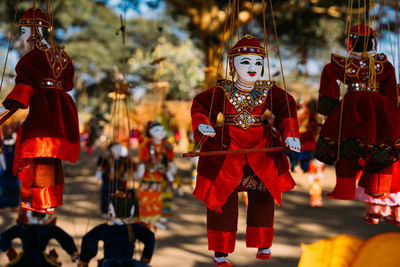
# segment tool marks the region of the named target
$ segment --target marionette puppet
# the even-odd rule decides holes
[[[365,161],[363,185],[365,193],[375,198],[384,198],[389,196],[391,187],[393,163],[399,159],[400,147],[400,111],[397,105],[398,97],[394,68],[387,58],[385,54],[376,52],[376,31],[365,25],[358,25],[351,27],[348,36],[347,49],[349,53],[348,58],[333,54],[330,63],[325,66],[322,73],[319,94],[319,112],[328,117],[321,129],[316,149],[315,157],[326,164],[335,164],[336,174],[336,185],[333,191],[328,194],[328,198],[349,200],[355,198],[358,162],[361,158]],[[339,83],[344,83],[347,87],[344,95],[341,99]]]
[[[147,138],[139,145],[139,156],[140,162],[136,176],[141,179],[138,192],[140,203],[139,221],[147,224],[150,227],[166,228],[160,221],[163,211],[163,207],[162,186],[163,182],[172,184],[174,181],[174,175],[176,172],[176,167],[173,162],[174,155],[172,145],[165,139],[166,133],[163,126],[156,121],[148,123],[146,132]]]
[[[356,190],[356,199],[362,201],[366,203],[365,214],[363,221],[368,223],[375,224],[379,224],[382,219],[387,222],[400,227],[400,171],[399,160],[393,164],[393,169],[392,182],[390,188],[390,193],[388,197],[384,198],[375,198],[370,195],[365,193],[364,182],[365,184],[366,175],[362,174],[359,183],[359,185]]]
[[[61,266],[61,263],[57,261],[58,256],[54,249],[48,253],[45,251],[50,239],[56,239],[61,246],[71,257],[72,262],[78,264],[79,255],[73,239],[70,235],[54,224],[55,218],[50,218],[48,214],[40,213],[28,210],[18,216],[17,224],[16,224],[0,234],[0,249],[4,251],[8,250],[7,255],[9,257],[10,261],[7,266],[11,267],[48,267]],[[21,239],[23,250],[18,255],[12,246],[12,240],[17,238]]]
[[[153,254],[155,243],[155,238],[154,233],[142,224],[136,223],[129,223],[130,218],[138,215],[138,201],[136,196],[134,190],[128,190],[126,191],[118,191],[112,196],[109,208],[109,214],[112,224],[100,224],[87,233],[82,240],[81,253],[79,267],[83,267],[88,266],[89,261],[96,256],[98,249],[98,243],[101,239],[104,243],[104,259],[99,262],[99,266],[104,267],[116,266],[127,267],[131,266],[140,267],[148,266]],[[144,243],[144,246],[140,262],[132,258],[134,254],[136,239]]]
[[[231,75],[236,77],[236,81],[222,80],[218,81],[215,88],[208,89],[195,97],[192,104],[191,113],[195,141],[202,143],[201,152],[212,151],[267,148],[265,147],[282,146],[282,141],[292,150],[299,152],[300,147],[295,99],[271,81],[259,80],[264,70],[265,51],[255,36],[245,35],[228,52]],[[238,191],[247,191],[249,200],[247,215],[246,246],[258,248],[256,259],[269,259],[271,255],[271,247],[274,231],[273,227],[274,209],[275,202],[281,203],[282,193],[293,188],[295,184],[289,171],[288,161],[283,151],[270,153],[263,152],[255,153],[235,153],[218,156],[199,156],[198,171],[196,187],[193,194],[207,205],[207,222],[208,248],[214,252],[214,263],[219,266],[233,266],[225,257],[234,251],[237,227],[238,213]],[[263,123],[263,114],[268,108],[275,117],[273,125]],[[223,114],[223,126],[217,126],[217,116]],[[276,128],[279,132],[272,132],[272,127]]]
[[[16,66],[16,74],[15,85],[13,89],[3,102],[4,107],[10,110],[30,108],[28,116],[20,128],[18,133],[13,172],[18,175],[22,184],[21,203],[23,208],[50,214],[54,213],[56,207],[62,205],[62,201],[64,177],[61,160],[67,160],[73,163],[77,161],[80,151],[78,116],[76,106],[73,99],[67,92],[73,89],[74,68],[71,60],[62,47],[47,43],[43,36],[44,30],[50,27],[49,21],[43,12],[38,8],[34,7],[25,12],[20,21],[23,42],[27,52],[20,60]]]

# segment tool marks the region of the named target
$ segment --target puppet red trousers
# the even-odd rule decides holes
[[[274,199],[281,204],[281,193],[293,188],[295,183],[289,172],[289,165],[284,152],[263,153],[231,154],[224,156],[199,157],[197,181],[194,196],[203,201],[207,207],[207,231],[210,250],[223,253],[233,252],[235,244],[237,217],[237,191],[244,187],[249,193],[249,201],[248,218],[246,234],[246,243],[248,247],[268,248],[272,245],[273,233]],[[206,138],[200,151],[212,151],[246,149],[278,146],[282,146],[279,137],[283,139],[290,136],[299,138],[298,129],[296,103],[291,96],[287,95],[289,101],[290,113],[286,100],[285,92],[272,82],[266,81],[257,81],[252,91],[248,92],[241,91],[234,87],[231,81],[222,80],[218,82],[217,87],[204,91],[194,98],[191,110],[194,137],[197,142],[203,141],[203,136],[197,129],[199,124],[209,124],[215,129],[216,133],[215,137]],[[267,109],[271,110],[275,117],[274,125],[279,131],[280,136],[274,136],[270,125],[263,122],[262,116]],[[244,182],[242,178],[248,178],[250,173],[258,187],[265,188],[260,190],[251,186],[252,182]],[[218,126],[217,118],[220,113],[224,113],[224,121],[223,126]],[[208,118],[211,111],[210,121]]]
[[[18,134],[13,172],[18,175],[22,183],[22,206],[39,211],[58,206],[62,204],[63,183],[64,179],[61,160],[66,160],[73,163],[77,161],[80,152],[79,135],[78,114],[73,98],[66,92],[73,89],[74,68],[70,58],[61,47],[55,46],[48,48],[45,44],[37,43],[35,48],[22,57],[16,67],[16,85],[2,104],[8,109],[30,108],[28,116],[20,128]]]
[[[386,196],[390,191],[392,164],[399,159],[400,149],[400,111],[396,104],[398,98],[394,68],[384,54],[377,54],[369,58],[361,58],[351,57],[347,59],[337,55],[332,55],[331,62],[324,67],[321,77],[321,84],[319,94],[319,112],[328,116],[321,130],[316,149],[315,157],[321,161],[332,165],[338,156],[339,160],[335,163],[337,179],[336,187],[329,197],[340,199],[355,199],[355,180],[357,172],[358,159],[366,159],[366,164],[364,169],[365,181],[365,192],[373,196]],[[368,85],[369,77],[369,67],[370,63],[374,67],[376,75],[376,87]],[[338,81],[345,82],[347,86],[347,92],[339,102],[340,92]],[[340,137],[340,154],[337,156],[339,139]],[[347,61],[347,68],[344,67]],[[345,78],[345,68],[347,73]],[[339,136],[339,128],[341,132]]]

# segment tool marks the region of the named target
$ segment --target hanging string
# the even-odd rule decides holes
[[[267,63],[268,72],[269,80],[271,81],[270,63],[269,56],[268,43],[267,38],[268,38],[267,34],[266,23],[266,5],[265,0],[262,0],[262,5],[263,13],[262,11],[263,17],[263,23],[264,41],[264,49],[266,53]]]
[[[9,54],[9,50],[10,52],[12,42],[14,29],[16,20],[16,16],[18,11],[19,4],[19,0],[17,0],[15,11],[11,28],[11,30],[8,47],[6,54],[5,60],[3,68],[1,80],[0,85],[0,93],[1,91],[4,79],[5,73],[6,68]]]
[[[226,16],[225,18],[224,25],[223,35],[220,42],[220,50],[218,62],[217,67],[217,71],[216,76],[218,77],[220,66],[222,60],[223,44],[225,39],[225,35],[227,31],[227,23],[230,12],[232,13],[230,14],[234,14],[234,12],[231,7],[231,0],[229,0],[228,5],[225,12]],[[213,106],[217,84],[217,80],[215,80],[215,83],[213,88],[213,92],[211,100],[209,113],[208,118],[208,120],[210,123]],[[196,145],[194,151],[198,150],[205,139],[205,136],[203,135],[199,142]],[[227,70],[225,73],[225,79],[227,79],[226,74],[227,76]],[[230,31],[227,33],[230,34]],[[192,130],[195,131],[195,129]]]
[[[395,27],[396,37],[397,55],[397,70],[399,77],[398,79],[400,80],[400,70],[398,70],[398,66],[400,66],[400,46],[399,27],[399,14],[398,16],[399,8],[398,1],[396,0],[394,1],[395,9]],[[396,102],[398,108],[400,104],[399,87],[397,81],[396,84],[396,93],[397,97]]]
[[[240,15],[239,17],[240,13],[239,2],[241,0],[236,0],[237,5],[236,10],[237,8],[236,12],[237,10],[237,31],[238,39],[237,39],[239,42],[240,38]]]
[[[282,77],[283,85],[285,92],[286,103],[287,105],[289,118],[292,118],[290,109],[288,96],[286,84],[283,68],[282,60],[279,46],[279,42],[277,33],[276,26],[275,18],[273,9],[272,0],[270,0],[270,5],[271,15],[273,23],[274,30],[277,47],[278,56],[280,61],[280,66]],[[294,128],[292,120],[290,120],[290,127],[292,136],[295,137],[294,130]]]
[[[340,95],[339,99],[341,98],[340,112],[339,119],[338,143],[337,152],[337,156],[336,161],[338,161],[340,157],[341,134],[342,130],[343,113],[344,107],[344,105],[345,98],[344,98],[346,91],[345,93],[345,88],[347,73],[348,61],[349,55],[351,51],[347,51],[347,46],[349,41],[350,35],[351,24],[353,9],[353,0],[349,0],[348,12],[347,17],[346,26],[347,26],[346,30],[347,38],[346,49],[346,53],[344,71],[344,75],[343,82],[340,89]],[[359,9],[361,8],[360,5],[360,0],[358,1],[359,5]],[[357,18],[360,19],[360,17]]]
[[[396,64],[393,50],[391,38],[391,33],[389,23],[389,18],[387,8],[386,0],[383,0],[384,4],[387,21],[387,29],[389,37],[389,40],[392,57],[393,64],[395,69],[396,69]],[[397,98],[396,100],[396,104],[399,108],[399,90],[397,82],[396,83],[396,94]],[[396,12],[396,16],[397,14],[398,12]],[[395,10],[397,11],[397,9]],[[397,37],[398,39],[398,36]]]
[[[250,33],[252,36],[253,21],[254,6],[254,0],[252,0],[251,11],[251,20],[250,29]]]

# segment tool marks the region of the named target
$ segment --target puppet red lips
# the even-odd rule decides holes
[[[256,72],[248,72],[249,75],[253,77],[256,75]]]

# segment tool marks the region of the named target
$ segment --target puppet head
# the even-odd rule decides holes
[[[18,225],[19,224],[41,224],[43,225],[51,223],[51,222],[55,221],[55,217],[53,218],[48,214],[35,212],[31,210],[22,209],[16,221]]]
[[[264,48],[260,44],[256,37],[248,34],[242,38],[228,51],[228,55],[230,68],[230,74],[233,76],[236,71],[241,80],[246,82],[253,83],[258,80],[263,75],[265,52]]]
[[[21,31],[22,33],[22,38],[26,47],[30,45],[32,47],[38,43],[42,42],[43,38],[43,28],[50,28],[50,24],[48,19],[41,9],[34,7],[27,10],[23,15],[20,20]]]
[[[158,122],[159,121],[155,121],[153,122],[149,122],[147,126],[147,136],[152,138],[157,141],[159,141],[163,140],[166,136],[166,132],[163,125]]]
[[[347,34],[348,38],[347,43],[347,51],[362,52],[366,52],[374,50],[376,51],[377,49],[376,33],[373,29],[366,25],[362,24],[358,25],[356,25],[350,28],[349,32]]]
[[[112,194],[111,200],[109,206],[109,216],[112,221],[116,223],[127,219],[131,217],[137,217],[139,214],[139,202],[135,190],[131,189],[125,190],[117,190],[116,193]]]

